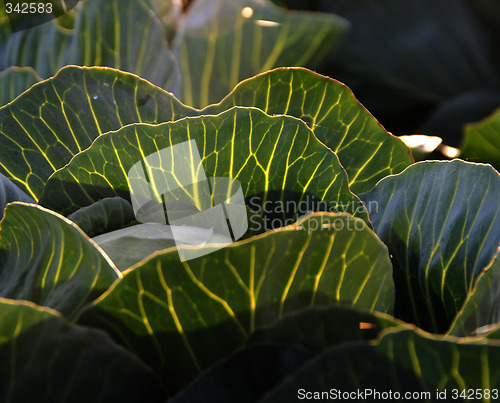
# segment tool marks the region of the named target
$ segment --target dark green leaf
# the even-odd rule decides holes
[[[0,173],[0,219],[4,218],[3,217],[4,210],[8,203],[18,201],[28,203],[35,203],[35,201],[28,196],[15,185],[7,178]]]
[[[297,400],[299,387],[305,391],[328,392],[333,389],[337,395],[343,392],[353,392],[352,400],[382,401],[389,400],[389,392],[396,399],[419,401],[468,401],[460,395],[464,389],[467,396],[486,396],[483,401],[494,401],[498,395],[500,380],[499,362],[500,358],[500,346],[494,342],[460,343],[455,339],[443,340],[418,331],[402,330],[384,335],[378,344],[370,345],[354,343],[349,346],[340,346],[332,348],[291,376],[269,393],[260,402],[284,402]],[[367,393],[360,396],[358,390]],[[440,398],[436,394],[438,389],[441,393]],[[446,389],[445,398],[442,393]],[[375,395],[376,390],[380,395]]]
[[[490,57],[495,64],[497,71],[500,71],[500,56],[496,50],[500,45],[500,3],[496,0],[465,0],[467,4],[478,18],[482,29],[486,32],[484,42],[489,43]]]
[[[0,228],[0,293],[2,297],[21,300],[27,300],[56,309],[69,318],[73,317],[80,308],[93,300],[109,287],[120,274],[109,259],[73,224],[62,216],[38,206],[21,203],[14,203],[7,206]]]
[[[87,235],[91,237],[107,232],[113,231],[119,229],[135,220],[134,212],[131,204],[127,201],[119,197],[105,198],[89,206],[79,209],[67,217],[82,229]]]
[[[251,345],[235,353],[228,358],[216,364],[193,381],[188,387],[168,402],[175,403],[200,403],[216,401],[220,403],[251,403],[258,402],[263,395],[296,371],[315,355],[311,352],[291,345]]]
[[[479,27],[461,1],[449,0],[382,0],[375,3],[368,0],[356,0],[352,1],[332,0],[324,3],[320,10],[333,12],[346,18],[352,23],[352,30],[335,58],[335,62],[347,69],[351,66],[350,76],[357,75],[365,79],[370,79],[395,90],[406,90],[406,95],[432,101],[442,96],[453,96],[465,91],[488,87],[497,80],[488,60],[488,52]]]
[[[173,390],[178,390],[202,371],[243,344],[254,331],[272,323],[283,315],[309,306],[334,304],[339,302],[348,303],[363,309],[391,312],[394,294],[391,266],[386,247],[361,221],[345,214],[316,214],[299,221],[296,225],[272,231],[234,244],[199,258],[180,263],[176,249],[160,252],[126,272],[123,278],[81,316],[79,322],[105,329],[149,364]],[[207,246],[207,251],[213,250],[213,246]]]
[[[492,326],[500,322],[500,311],[499,307],[500,297],[500,263],[498,254],[479,277],[475,286],[470,292],[464,305],[453,322],[449,333],[456,336],[463,336],[480,334],[487,330]]]
[[[419,129],[418,133],[424,133],[438,136],[443,138],[444,143],[450,146],[458,147],[463,136],[463,131],[465,126],[470,123],[476,122],[490,115],[500,104],[500,91],[488,89],[489,90],[478,90],[463,93],[445,102],[434,110]]]
[[[400,174],[384,178],[373,190],[360,196],[367,207],[376,233],[388,247],[393,258],[396,293],[396,316],[408,322],[413,322],[423,328],[438,332],[445,332],[465,301],[477,278],[496,253],[500,240],[500,207],[498,203],[500,196],[500,176],[491,166],[468,163],[458,160],[448,162],[423,162],[412,165]]]
[[[335,306],[326,307],[313,307],[286,316],[270,326],[258,331],[250,338],[249,342],[258,344],[267,343],[287,344],[301,347],[318,353],[330,347],[344,343],[349,343],[359,341],[366,341],[376,339],[381,331],[388,328],[406,326],[405,322],[400,322],[388,315],[377,312],[369,312],[357,309],[350,306]]]
[[[6,13],[5,2],[0,2],[0,61],[5,57],[6,46],[9,39],[12,34],[12,30],[9,21],[9,19]],[[0,67],[0,70],[3,70],[3,67]]]
[[[391,317],[378,313],[372,314],[345,306],[332,306],[330,307],[313,307],[284,317],[268,328],[264,328],[256,332],[249,341],[250,345],[235,353],[206,371],[178,395],[174,398],[172,402],[192,402],[214,401],[231,403],[235,401],[242,402],[256,402],[285,379],[285,377],[294,373],[309,360],[319,355],[322,351],[335,345],[375,339],[383,328],[400,326]]]
[[[158,402],[165,394],[152,371],[133,355],[113,342],[109,336],[100,331],[79,326],[69,326],[57,312],[25,302],[21,302],[0,298],[0,401],[7,403],[36,402],[147,402]]]

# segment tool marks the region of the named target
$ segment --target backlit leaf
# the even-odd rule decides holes
[[[320,142],[301,120],[285,116],[270,117],[258,109],[236,107],[216,116],[202,116],[159,125],[132,125],[98,138],[88,150],[77,155],[68,165],[50,177],[39,203],[54,210],[68,213],[106,197],[120,196],[130,201],[130,190],[127,176],[130,169],[141,160],[148,164],[147,157],[164,149],[191,140],[195,141],[201,157],[201,167],[195,166],[196,175],[203,168],[207,177],[226,177],[238,180],[241,184],[246,203],[254,210],[270,219],[265,230],[292,223],[301,215],[320,210],[348,212],[367,221],[367,214],[361,202],[348,188],[347,177],[335,154]],[[174,164],[173,172],[161,171],[152,166],[158,176],[152,184],[156,188],[168,183],[179,176]],[[200,200],[193,196],[192,204],[199,207]],[[200,183],[197,176],[185,183]],[[183,154],[175,158],[184,158]]]
[[[5,33],[6,48],[0,63],[0,70],[16,65],[33,67],[44,79],[53,75],[62,67],[71,64],[87,66],[109,66],[136,74],[174,93],[187,104],[202,107],[221,99],[241,80],[278,66],[295,66],[314,65],[337,43],[348,25],[345,20],[334,15],[315,13],[292,13],[277,7],[266,0],[198,0],[192,3],[185,15],[179,16],[177,3],[130,0],[86,0],[79,3],[75,9],[76,15],[73,29],[63,28],[55,21],[13,34]],[[173,42],[171,53],[167,37]]]
[[[492,89],[486,90],[478,90],[465,92],[444,102],[431,113],[426,119],[425,123],[419,127],[418,132],[428,134],[436,135],[442,138],[444,143],[449,146],[458,147],[463,136],[464,128],[471,123],[479,121],[493,113],[497,109],[500,104],[500,91]]]
[[[220,113],[235,105],[258,107],[270,114],[286,114],[303,119],[323,143],[337,153],[349,177],[349,183],[354,192],[368,191],[381,177],[399,172],[412,162],[409,152],[402,142],[387,133],[369,113],[355,99],[349,89],[337,82],[304,69],[277,69],[245,81],[220,103],[199,111],[183,105],[170,94],[133,75],[111,69],[66,67],[54,77],[37,85],[10,105],[0,109],[0,170],[37,201],[48,177],[56,170],[67,164],[73,156],[85,149],[100,135],[132,123],[162,123],[190,116]]]
[[[0,109],[0,165],[1,171],[37,201],[40,197],[44,184],[53,172],[67,164],[73,156],[85,149],[99,136],[106,132],[118,129],[125,125],[138,122],[153,123],[168,121],[184,116],[192,110],[184,106],[169,94],[138,77],[111,69],[95,68],[68,67],[63,69],[53,78],[35,85],[30,91],[20,96],[15,102]]]
[[[398,173],[413,162],[410,152],[402,141],[388,133],[377,121],[356,99],[348,87],[337,81],[302,68],[275,69],[259,75],[241,83],[219,104],[206,108],[203,112],[208,114],[219,113],[235,105],[256,107],[271,115],[282,114],[293,116],[301,119],[308,124],[320,141],[337,154],[348,175],[351,189],[356,193],[368,191],[382,178],[388,175]]]

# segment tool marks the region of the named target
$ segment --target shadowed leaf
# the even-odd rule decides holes
[[[464,305],[453,322],[449,334],[457,336],[464,336],[480,334],[488,328],[500,322],[500,264],[498,254],[479,277],[475,286],[469,293]]]
[[[150,223],[134,225],[114,231],[108,232],[92,238],[106,253],[117,267],[122,271],[126,270],[155,252],[176,246],[176,241],[188,245],[198,245],[204,240],[205,230],[196,227],[182,226],[175,227],[175,239],[172,230],[173,226],[150,222]],[[220,242],[227,242],[227,239],[220,239]]]
[[[500,111],[497,111],[490,116],[482,121],[472,124],[467,125],[465,128],[464,142],[461,148],[461,157],[465,159],[480,162],[487,162],[494,166],[497,170],[500,169]]]
[[[287,376],[292,374],[314,356],[311,352],[296,346],[286,345],[252,345],[239,350],[228,358],[214,365],[197,378],[184,390],[170,400],[173,403],[188,402],[192,403],[214,401],[221,403],[231,403],[235,401],[242,403],[250,403],[257,402],[264,394]]]
[[[375,2],[370,0],[324,0],[317,11],[327,11],[346,18],[351,24],[351,30],[337,51],[332,53],[320,70],[328,72],[349,86],[369,110],[383,122],[391,122],[390,130],[408,133],[414,133],[425,119],[430,110],[444,101],[465,92],[496,87],[499,83],[498,76],[490,62],[488,44],[479,25],[470,11],[461,1],[451,0],[380,0]],[[420,132],[420,133],[441,136],[441,133]]]
[[[500,91],[492,89],[465,92],[444,102],[431,113],[427,118],[425,123],[418,128],[418,132],[427,134],[436,135],[442,138],[444,143],[449,146],[458,147],[463,136],[464,128],[469,124],[480,120],[494,112],[500,104]]]
[[[498,200],[500,196],[500,176],[491,166],[468,163],[458,160],[448,162],[423,162],[412,165],[400,174],[383,178],[372,191],[359,196],[368,208],[376,233],[387,246],[392,256],[396,289],[396,316],[408,322],[413,322],[423,328],[438,332],[445,332],[465,301],[477,278],[496,253],[500,242],[500,218]]]
[[[374,340],[383,329],[408,325],[403,322],[398,321],[389,315],[378,312],[370,312],[357,309],[351,306],[335,305],[334,306],[324,307],[317,306],[287,315],[270,326],[254,333],[248,342],[253,344],[271,343],[295,345],[318,353],[332,346],[350,342]]]
[[[396,399],[408,399],[416,401],[466,401],[461,394],[464,389],[468,397],[471,390],[478,390],[485,401],[496,400],[498,396],[498,387],[500,380],[498,365],[500,358],[500,345],[494,342],[487,343],[483,341],[477,342],[461,343],[455,339],[443,340],[412,330],[402,330],[384,335],[378,343],[371,345],[355,343],[350,345],[334,347],[303,366],[294,374],[288,377],[260,401],[265,402],[292,401],[297,398],[298,385],[305,391],[335,391],[338,400],[342,392],[353,392],[350,398],[378,401],[397,393]],[[436,395],[437,390],[441,391],[446,390],[445,397]],[[361,386],[362,395],[358,394]],[[234,376],[239,376],[235,370]]]
[[[109,336],[98,330],[68,325],[58,312],[28,303],[0,298],[0,401],[5,402],[23,402],[34,401],[57,402],[67,401],[78,402],[107,402],[111,401],[132,402],[142,401],[147,402],[159,401],[165,394],[151,370],[133,355],[113,342]]]
[[[336,346],[374,340],[384,328],[401,326],[405,324],[395,322],[391,317],[378,313],[369,313],[345,306],[332,306],[330,307],[313,307],[284,317],[269,327],[256,332],[244,348],[210,368],[173,399],[172,403],[188,401],[192,403],[216,400],[221,403],[244,402],[255,402],[284,381],[286,377],[295,373],[310,360],[318,357],[326,349]]]
[[[105,198],[89,206],[79,209],[67,217],[82,229],[88,236],[92,237],[104,233],[119,229],[135,220],[133,208],[129,202],[119,197],[113,198]]]
[[[0,219],[3,219],[4,210],[8,203],[14,202],[18,201],[28,203],[35,203],[35,201],[28,196],[15,185],[8,179],[4,176],[0,174]]]
[[[41,79],[32,68],[26,68],[12,67],[0,73],[0,107],[15,99],[19,95]]]
[[[386,248],[368,228],[358,230],[348,229],[348,223],[363,225],[363,221],[344,214],[318,214],[304,218],[295,225],[266,233],[215,251],[202,257],[181,263],[175,249],[160,252],[124,273],[124,277],[80,317],[79,322],[105,329],[117,340],[130,348],[157,371],[165,383],[174,390],[178,390],[202,371],[240,346],[255,330],[271,324],[285,314],[314,305],[325,305],[343,302],[364,309],[391,312],[394,295],[391,265]]]

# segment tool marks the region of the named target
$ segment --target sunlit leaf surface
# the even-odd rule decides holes
[[[245,81],[220,103],[199,111],[183,105],[170,94],[135,76],[111,69],[67,67],[63,69],[54,77],[37,85],[10,105],[0,109],[0,170],[35,199],[39,199],[44,185],[50,175],[68,163],[73,156],[87,148],[100,135],[132,123],[162,123],[190,116],[219,113],[235,105],[258,107],[270,114],[286,114],[297,117],[306,122],[320,140],[337,154],[349,177],[349,183],[354,192],[370,190],[378,180],[387,175],[399,172],[412,162],[409,152],[401,141],[387,133],[369,113],[355,99],[350,91],[342,84],[304,69],[277,69]]]
[[[34,198],[38,200],[47,179],[53,172],[67,164],[74,155],[89,147],[96,138],[107,131],[116,130],[125,125],[138,122],[153,123],[174,120],[179,113],[182,118],[192,109],[183,106],[169,94],[138,77],[111,69],[68,67],[63,69],[53,78],[38,84],[11,104],[0,109],[0,166],[3,173]]]

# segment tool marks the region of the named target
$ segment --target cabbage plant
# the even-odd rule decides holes
[[[0,400],[8,401],[274,402],[331,398],[378,400],[390,397],[420,400],[497,400],[500,386],[499,303],[500,175],[492,166],[459,159],[415,162],[412,153],[402,140],[387,131],[342,82],[307,69],[326,55],[350,26],[348,20],[331,15],[287,11],[265,1],[196,0],[184,11],[176,2],[87,0],[79,3],[62,24],[60,19],[13,34],[4,18],[1,32],[0,120]],[[236,179],[241,187],[249,224],[244,236],[224,248],[205,243],[203,257],[181,261],[174,232],[189,244],[199,228],[139,221],[132,196],[128,172],[145,157],[187,141],[195,141],[206,177]],[[487,142],[496,143],[497,116],[467,129],[473,139],[463,153],[491,152],[490,162],[497,167],[497,158]],[[201,195],[193,192],[191,208],[201,205]]]

